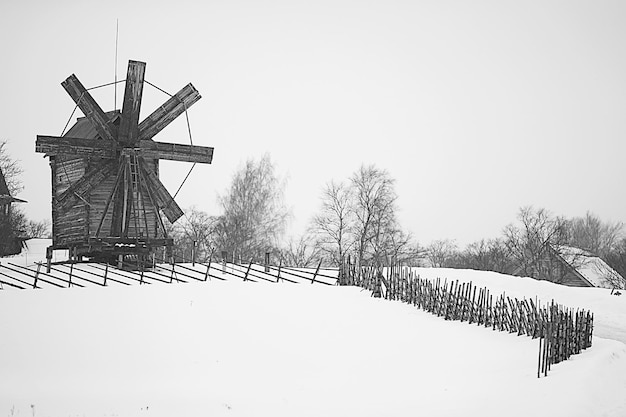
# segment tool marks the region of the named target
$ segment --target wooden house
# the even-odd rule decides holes
[[[603,260],[599,257],[585,250],[567,246],[555,246],[546,244],[538,259],[530,268],[531,276],[540,280],[545,280],[564,285],[578,287],[620,288],[625,288],[626,280]]]
[[[12,196],[7,185],[4,175],[0,168],[0,256],[14,255],[20,252],[25,239],[20,236],[21,231],[15,229],[14,223],[12,220],[12,203],[23,203],[25,201]]]

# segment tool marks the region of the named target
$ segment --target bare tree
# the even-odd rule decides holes
[[[5,255],[10,255],[19,253],[23,245],[28,221],[23,211],[9,203],[9,207],[0,211],[0,256]],[[9,193],[13,198],[22,188],[20,178],[22,170],[18,162],[9,155],[6,147],[7,141],[0,141],[0,165],[2,186],[6,185]]]
[[[567,223],[568,234],[567,239],[569,245],[586,250],[594,254],[603,258],[616,248],[623,233],[623,223],[619,222],[616,223],[604,222],[595,215],[587,211],[585,217],[574,218]]]
[[[286,247],[282,248],[280,251],[280,255],[283,261],[283,265],[294,267],[314,267],[319,261],[323,254],[320,249],[315,243],[314,239],[307,235],[304,235],[296,241],[290,239]]]
[[[25,236],[29,238],[51,238],[50,226],[50,222],[47,218],[41,221],[28,220],[24,226]]]
[[[399,263],[404,265],[417,266],[423,266],[427,255],[427,250],[423,248],[414,240],[413,235],[409,232],[405,232],[397,227],[386,233],[385,250],[388,256],[390,263]]]
[[[194,207],[185,210],[185,216],[169,229],[168,233],[174,240],[174,254],[177,259],[192,260],[193,256],[197,262],[207,262],[214,249],[213,237],[218,219]]]
[[[311,228],[311,232],[315,235],[318,248],[328,256],[331,265],[337,266],[341,264],[353,244],[351,232],[354,226],[353,195],[349,187],[342,183],[336,183],[332,181],[325,186],[322,195],[322,203],[320,213],[313,217]]]
[[[12,158],[9,154],[7,148],[8,141],[4,140],[0,142],[0,168],[4,175],[10,194],[15,197],[23,188],[20,177],[23,171],[18,161]]]
[[[446,239],[442,240],[436,240],[429,245],[427,249],[427,256],[431,267],[453,267],[455,259],[457,256],[458,248],[456,242],[453,240]]]
[[[507,272],[510,268],[510,261],[506,247],[503,241],[499,239],[488,239],[490,240],[481,239],[481,240],[470,244],[460,253],[456,261],[455,267],[463,268],[501,272]]]
[[[278,240],[284,232],[288,212],[283,203],[284,183],[276,176],[274,166],[268,154],[259,161],[248,160],[243,167],[235,173],[230,188],[227,193],[219,198],[223,211],[216,224],[216,243],[220,250],[226,251],[236,259],[248,260],[252,258],[261,261],[265,252],[277,247]]]
[[[614,249],[610,253],[606,255],[605,261],[624,278],[626,278],[626,238],[624,238],[619,241]]]
[[[367,166],[363,165],[351,178],[351,183],[354,190],[355,200],[354,207],[355,225],[354,230],[356,255],[358,264],[363,265],[366,260],[373,262],[382,262],[386,256],[384,243],[386,234],[396,228],[395,203],[397,198],[394,188],[394,181],[386,170],[381,170],[372,165]]]
[[[547,256],[548,250],[554,250],[557,254],[567,242],[567,225],[565,219],[553,216],[550,212],[542,208],[538,209],[528,206],[520,209],[518,216],[518,225],[509,224],[504,230],[504,239],[514,269],[513,273],[559,282],[562,277],[554,275],[565,273],[558,268],[551,257]]]

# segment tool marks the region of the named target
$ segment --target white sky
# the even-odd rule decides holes
[[[35,219],[50,218],[50,173],[46,158],[33,152],[37,134],[60,135],[75,105],[59,84],[74,72],[87,88],[114,81],[116,18],[119,22],[118,79],[124,79],[129,58],[147,62],[146,79],[173,94],[190,81],[204,97],[189,111],[194,144],[216,147],[213,165],[198,165],[176,199],[181,207],[196,206],[212,214],[217,212],[215,197],[227,187],[234,171],[245,159],[270,153],[280,172],[288,176],[287,202],[293,209],[293,233],[299,233],[317,209],[321,189],[326,181],[346,179],[363,163],[374,163],[396,177],[401,222],[422,244],[447,237],[462,243],[497,236],[505,225],[513,220],[520,206],[531,204],[565,216],[579,216],[590,210],[605,220],[626,221],[626,195],[623,190],[626,123],[626,1],[349,1],[247,1],[223,1],[132,2],[42,1],[4,2],[0,7],[1,76],[0,139],[9,139],[9,150],[25,167],[24,183],[27,215]],[[173,194],[189,169],[189,163],[162,163],[161,179]],[[183,116],[154,138],[159,141],[189,143]],[[141,113],[145,116],[168,97],[146,85]],[[114,90],[110,87],[92,94],[106,112],[114,107]],[[121,83],[118,89],[118,108],[124,91]]]

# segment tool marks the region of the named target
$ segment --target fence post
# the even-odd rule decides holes
[[[37,287],[38,276],[40,272],[41,264],[41,262],[38,262],[37,265],[37,270],[35,276],[34,284],[33,285],[33,289],[36,289]]]
[[[247,279],[249,272],[251,268],[253,258],[251,258],[247,269],[244,277],[244,281],[247,281]]]
[[[207,278],[210,278],[210,269],[212,260],[213,250],[211,250],[211,251],[208,264],[207,267],[206,273],[205,274],[204,281],[207,281]]]
[[[265,255],[265,262],[264,271],[265,273],[269,273],[270,272],[269,268],[270,260],[270,252],[266,252]]]
[[[321,266],[322,260],[323,259],[320,259],[317,267],[311,282],[312,285],[314,283],[317,275]]]
[[[69,279],[68,287],[69,289],[72,285],[72,279],[73,267],[74,263],[73,262],[70,264],[70,268]]]

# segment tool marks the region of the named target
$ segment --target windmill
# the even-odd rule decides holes
[[[70,76],[61,84],[84,115],[61,137],[37,135],[36,151],[49,157],[52,174],[52,220],[53,244],[48,249],[48,261],[55,249],[69,249],[72,259],[79,259],[84,256],[98,260],[122,260],[126,256],[139,256],[143,258],[161,248],[171,248],[173,244],[160,213],[172,224],[184,214],[159,179],[159,159],[210,164],[214,148],[153,141],[153,137],[202,97],[192,84],[188,84],[147,117],[139,123],[146,63],[130,60],[128,67],[122,109],[105,113],[74,74]]]

